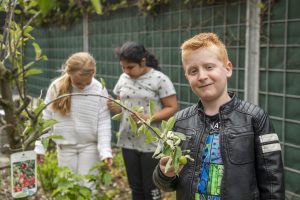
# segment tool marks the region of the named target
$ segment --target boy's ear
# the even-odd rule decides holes
[[[232,76],[232,72],[233,66],[231,62],[229,61],[228,60],[226,67],[225,66],[226,70],[226,74],[227,78],[230,78]]]

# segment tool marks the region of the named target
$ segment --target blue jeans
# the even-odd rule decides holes
[[[159,189],[155,186],[152,180],[152,175],[155,168],[158,163],[158,160],[152,158],[153,153],[145,153],[134,150],[122,148],[122,152],[125,165],[129,184],[132,192],[132,200],[161,200],[161,193]]]

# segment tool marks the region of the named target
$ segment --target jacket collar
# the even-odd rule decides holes
[[[227,114],[229,113],[237,107],[240,101],[239,97],[238,99],[235,93],[231,91],[228,91],[228,93],[231,98],[232,99],[228,102],[224,104],[220,107],[219,111],[220,115],[221,113],[223,114]],[[205,114],[202,102],[200,101],[202,100],[199,100],[197,108],[198,108],[198,112],[200,116],[204,116]]]

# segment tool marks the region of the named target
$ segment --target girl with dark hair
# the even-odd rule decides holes
[[[136,106],[140,106],[144,107],[144,113],[137,113],[142,119],[146,120],[150,117],[148,112],[149,100],[155,101],[156,109],[152,123],[153,127],[159,127],[159,122],[166,120],[176,113],[177,109],[177,104],[176,93],[173,85],[169,78],[159,70],[158,62],[154,55],[150,54],[144,47],[144,46],[134,42],[126,42],[116,53],[119,59],[123,72],[113,90],[115,95],[130,108]],[[121,147],[127,173],[129,185],[132,191],[132,200],[157,200],[161,199],[161,195],[160,191],[154,184],[152,180],[152,174],[155,167],[159,162],[151,157],[156,149],[156,144],[152,143],[149,144],[145,143],[145,135],[138,136],[132,131],[128,117],[129,113],[109,100],[107,104],[110,111],[115,113],[119,113],[123,112],[119,133],[117,146]],[[133,116],[136,121],[139,120]]]

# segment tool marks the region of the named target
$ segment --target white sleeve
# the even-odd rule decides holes
[[[44,102],[46,104],[50,102],[53,98],[53,85],[55,84],[51,84],[48,89],[47,92]],[[50,109],[51,105],[51,104],[47,106],[43,111],[43,118],[46,119],[52,119],[52,110]]]
[[[53,119],[53,112],[50,108],[51,104],[47,106],[43,111],[43,119],[46,120]],[[47,92],[44,102],[46,104],[50,102],[53,98],[53,84],[54,86],[53,82],[49,87],[47,91]],[[45,138],[52,135],[52,129],[53,129],[51,126],[51,130],[50,130],[45,134],[43,134],[43,135],[39,137],[41,138]]]
[[[112,157],[111,142],[111,122],[110,113],[106,104],[107,99],[103,98],[100,98],[100,105],[98,117],[98,150],[100,155],[100,159],[102,160],[106,158]],[[108,93],[106,89],[104,88],[101,92],[102,95],[107,96],[108,96]]]

